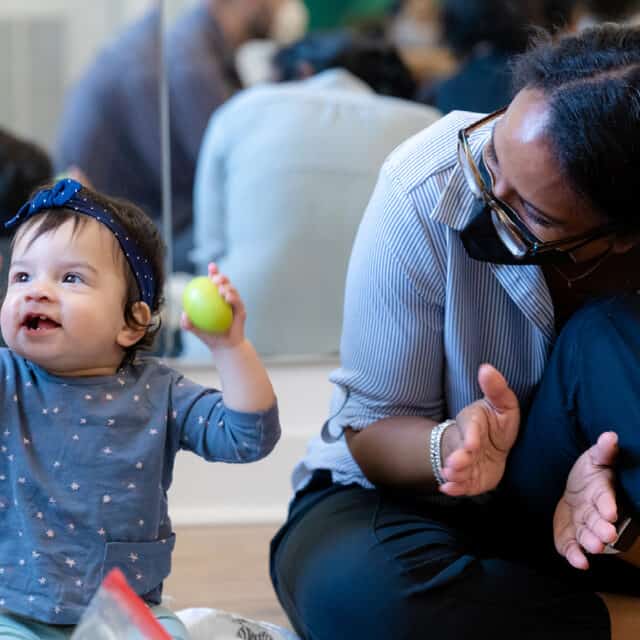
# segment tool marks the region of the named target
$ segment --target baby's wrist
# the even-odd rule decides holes
[[[213,357],[217,363],[222,359],[227,359],[241,357],[244,352],[251,347],[250,343],[246,337],[243,336],[232,341],[227,341],[223,342],[217,341],[213,344],[208,345]]]

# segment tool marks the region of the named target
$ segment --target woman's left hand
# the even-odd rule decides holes
[[[606,544],[615,541],[617,533],[614,524],[618,518],[614,482],[615,477],[613,467],[618,450],[618,436],[613,432],[607,432],[600,435],[598,442],[580,456],[574,465],[569,475],[564,494],[556,508],[553,523],[556,550],[574,567],[583,570],[588,569],[589,565],[586,553],[599,554],[603,552]]]

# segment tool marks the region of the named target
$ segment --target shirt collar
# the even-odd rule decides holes
[[[466,179],[457,159],[457,132],[481,118],[483,114],[477,114],[461,112],[457,125],[453,159],[449,167],[450,173],[440,199],[430,215],[431,219],[446,225],[455,230],[461,230],[469,223],[475,202],[475,198],[466,184]],[[482,150],[490,138],[493,122],[488,123],[470,135],[469,142],[474,161],[479,162]]]
[[[373,89],[369,85],[347,70],[340,68],[334,68],[323,71],[304,81],[305,84],[316,89],[322,89],[356,91],[360,92],[373,93]]]

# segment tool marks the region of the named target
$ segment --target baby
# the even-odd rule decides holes
[[[0,394],[0,574],[0,638],[68,638],[77,622],[108,571],[118,566],[174,638],[186,638],[186,631],[171,613],[159,607],[163,580],[168,574],[175,540],[166,505],[177,450],[187,449],[210,461],[241,463],[256,461],[269,453],[281,435],[275,396],[264,366],[243,332],[246,311],[233,285],[211,265],[208,274],[234,311],[233,325],[225,335],[198,333],[183,315],[182,327],[199,335],[210,347],[224,391],[199,386],[152,358],[138,358],[137,351],[149,347],[158,329],[163,286],[163,243],[151,220],[132,204],[101,195],[68,178],[36,194],[6,226],[18,228],[13,242],[7,294],[0,315],[1,332],[9,348],[0,350],[0,377],[4,385]]]

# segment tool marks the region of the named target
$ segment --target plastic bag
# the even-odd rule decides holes
[[[175,613],[183,622],[189,631],[190,637],[195,640],[298,640],[297,636],[288,630],[266,622],[251,620],[239,615],[219,610],[202,608],[193,608],[179,611]]]
[[[129,586],[122,572],[114,568],[106,577],[90,604],[71,637],[71,640],[117,640],[137,638],[147,640],[172,640],[167,632],[156,619],[148,607]]]

